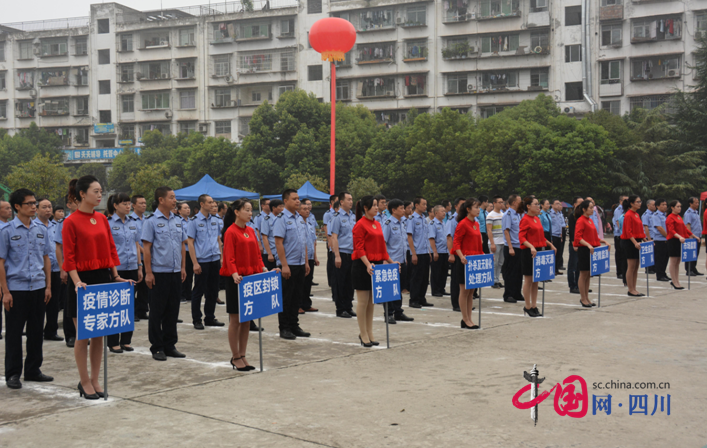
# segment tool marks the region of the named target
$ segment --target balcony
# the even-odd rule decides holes
[[[54,39],[50,40],[43,40],[41,43],[41,48],[40,57],[42,58],[64,56],[68,55],[68,43],[66,39]]]
[[[449,0],[444,2],[443,1],[444,11],[444,15],[442,19],[442,23],[457,23],[466,22],[476,17],[476,15],[469,10],[469,0]]]
[[[454,60],[465,59],[469,58],[474,57],[478,50],[474,47],[469,45],[467,41],[461,41],[459,42],[448,42],[447,47],[442,49],[442,56],[444,60]]]
[[[265,53],[261,52],[248,54],[240,54],[238,61],[238,72],[243,75],[273,72],[286,72],[295,70],[295,52],[291,49],[287,49],[286,51],[270,52]]]
[[[139,49],[141,50],[164,49],[170,47],[170,43],[169,34],[165,33],[158,34],[145,35],[140,42],[141,45]]]
[[[374,64],[394,62],[395,60],[395,43],[380,43],[376,44],[358,45],[356,51],[356,63],[359,65]]]
[[[354,25],[358,32],[367,32],[393,30],[395,29],[394,9],[378,9],[376,10],[368,10],[360,11],[357,16],[358,24],[354,23]]]
[[[231,22],[218,22],[212,24],[211,31],[212,36],[210,42],[213,45],[233,43],[236,38],[236,31],[235,24]]]
[[[15,103],[15,118],[34,118],[36,114],[36,109],[34,106],[34,100],[20,100]]]
[[[68,69],[55,69],[53,70],[44,70],[39,72],[39,76],[37,80],[37,85],[41,87],[68,86],[69,82]]]
[[[428,44],[427,41],[405,41],[404,47],[403,62],[418,62],[427,61],[429,54]]]
[[[680,15],[674,15],[658,19],[654,18],[649,19],[633,20],[631,24],[631,44],[637,43],[674,40],[680,40],[682,36],[682,20]]]
[[[30,71],[21,71],[17,72],[17,76],[15,86],[16,84],[16,90],[29,90],[34,89],[34,72]]]
[[[367,78],[358,80],[357,99],[373,99],[392,98],[396,97],[395,84],[395,80],[393,77],[379,78]]]
[[[146,63],[138,65],[138,72],[134,74],[136,79],[142,82],[149,81],[167,80],[171,78],[170,67],[170,61],[158,62]]]
[[[618,80],[602,80],[600,85],[599,92],[600,97],[623,96],[623,87],[622,83]]]
[[[39,105],[39,115],[44,117],[57,116],[66,116],[70,114],[69,107],[69,98],[60,98],[56,99],[51,99],[39,100],[42,101]]]
[[[235,41],[240,42],[271,39],[272,37],[270,22],[259,22],[255,23],[241,24],[238,29],[238,33]]]
[[[480,12],[477,17],[478,20],[488,20],[521,17],[521,13],[520,9],[519,0],[482,0],[480,4]]]
[[[256,86],[244,87],[240,89],[238,104],[241,106],[258,106],[266,101],[273,102],[273,86],[269,85]]]
[[[623,14],[624,8],[622,4],[618,4],[614,5],[600,6],[600,21],[606,21],[623,20]]]
[[[634,59],[631,60],[631,82],[653,81],[668,79],[675,79],[681,77],[681,55],[670,55],[668,56],[656,56],[648,58]]]

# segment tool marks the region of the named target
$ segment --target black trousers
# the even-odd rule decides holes
[[[67,340],[67,342],[69,338],[76,338],[77,332],[73,320],[68,311],[68,307],[67,300],[69,296],[69,292],[68,290],[69,286],[67,281],[67,284],[61,283],[64,299],[64,305],[62,313],[63,318],[62,326],[65,340]]]
[[[457,258],[455,255],[455,262],[451,264],[450,292],[452,308],[455,309],[459,309],[460,282],[459,275],[457,267]]]
[[[265,267],[269,270],[275,269],[277,266],[276,262],[274,261],[270,262],[268,259],[268,254],[266,253],[264,254],[262,254],[262,256],[263,262]]]
[[[505,287],[503,297],[504,299],[512,297],[517,300],[523,300],[522,291],[522,284],[523,280],[520,260],[521,254],[521,249],[514,248],[515,255],[511,256],[508,246],[504,246],[504,264],[502,269],[502,273]]]
[[[6,323],[5,346],[5,374],[6,380],[15,375],[22,375],[23,369],[22,333],[26,323],[26,348],[27,352],[24,367],[25,377],[33,377],[41,374],[41,367],[43,360],[43,330],[45,310],[44,298],[45,287],[34,291],[9,291],[13,298],[13,307],[5,311]]]
[[[410,274],[410,304],[422,304],[426,302],[425,296],[426,296],[429,281],[430,263],[430,254],[417,254],[417,260],[418,260],[416,265],[411,262],[409,276]]]
[[[388,302],[388,315],[392,316],[399,317],[403,314],[402,305],[402,300],[403,299],[399,300]],[[402,296],[402,292],[404,280],[404,277],[407,277],[407,267],[406,263],[401,263],[400,267],[401,273],[400,283],[401,285],[401,298]]]
[[[616,267],[617,273],[617,277],[622,276],[625,282],[625,276],[627,268],[627,261],[626,256],[623,249],[620,236],[615,236],[614,238],[615,260]]]
[[[310,296],[312,287],[313,277],[315,265],[314,259],[308,261],[310,269],[310,273],[305,277],[303,285],[302,292],[299,302],[299,307],[306,310],[312,307],[312,301]]]
[[[488,233],[483,232],[481,233],[482,239],[482,247],[484,254],[488,254],[490,253],[489,246],[489,238],[487,234]]]
[[[182,300],[190,301],[192,297],[192,292],[194,275],[193,270],[193,263],[190,256],[189,257],[189,252],[186,252],[185,266],[186,276],[185,280],[182,284]]]
[[[574,249],[574,248],[571,244],[569,247],[569,257],[567,269],[568,285],[569,288],[572,289],[578,288],[579,269],[578,268],[578,253]]]
[[[173,350],[178,341],[177,330],[177,322],[180,304],[181,282],[181,273],[154,273],[155,283],[151,289],[148,289],[150,301],[150,312],[148,322],[148,334],[151,345],[150,349],[152,353],[167,350]]]
[[[404,290],[410,291],[410,275],[412,263],[411,252],[408,250],[406,250],[406,265],[407,269],[405,275],[405,283],[400,286]]]
[[[283,312],[278,314],[278,319],[279,329],[281,333],[286,330],[293,330],[299,327],[298,313],[299,307],[299,297],[303,289],[305,278],[305,265],[289,265],[291,274],[289,279],[282,279]]]
[[[330,249],[327,253],[327,274],[330,287],[332,291],[332,299],[336,304],[337,300],[337,295],[338,293],[336,285],[336,280],[337,276],[336,274],[335,259],[335,255]]]
[[[335,285],[336,291],[334,295],[334,299],[336,304],[336,309],[337,313],[351,310],[353,301],[354,291],[352,284],[352,278],[351,274],[352,266],[351,254],[340,252],[341,262],[341,268],[335,268]]]
[[[131,332],[119,333],[107,336],[107,345],[110,347],[114,347],[122,345],[129,345],[131,344],[133,332],[129,331]],[[137,281],[138,277],[138,270],[122,270],[118,271],[118,275],[122,278],[128,280],[132,280]]]
[[[201,297],[205,296],[203,317],[206,322],[212,322],[215,318],[215,309],[219,291],[219,279],[220,261],[199,263],[202,270],[202,274],[195,274],[195,283],[192,292],[192,299],[191,306],[193,323],[202,323],[201,301]]]
[[[448,264],[449,254],[443,254],[439,253],[437,261],[431,261],[431,269],[430,282],[432,294],[443,294],[445,291],[448,274]]]
[[[697,261],[692,261],[694,262],[685,262],[684,264],[685,266],[685,270],[686,274],[692,272],[697,272]],[[699,258],[699,254],[701,245],[701,241],[702,240],[698,239],[697,244],[697,252]]]
[[[58,331],[58,316],[59,314],[61,295],[67,290],[61,282],[60,272],[51,272],[51,290],[52,296],[50,301],[45,306],[46,322],[44,326],[44,337],[50,337],[56,335]]]
[[[654,241],[655,245],[655,257],[654,272],[658,280],[667,276],[666,270],[668,263],[669,259],[668,254],[668,248],[667,241]]]
[[[145,282],[145,268],[143,263],[143,267],[138,267],[138,269],[142,269],[143,277],[143,281],[135,286],[136,291],[135,308],[135,315],[140,316],[148,313],[149,309],[149,298],[148,289]]]
[[[562,269],[564,262],[563,258],[564,248],[564,243],[562,237],[552,236],[551,240],[553,244],[557,250],[556,256],[555,273]]]

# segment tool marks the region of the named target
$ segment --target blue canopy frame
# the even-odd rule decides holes
[[[218,183],[207,174],[194,185],[175,191],[177,200],[198,200],[199,195],[207,194],[217,201],[234,201],[243,198],[251,200],[256,200],[260,198],[259,193],[250,192],[227,187]]]
[[[300,200],[309,199],[314,202],[329,202],[329,195],[318,190],[308,181],[297,190]],[[263,197],[266,199],[279,199],[283,196],[280,193],[275,195],[264,195]]]

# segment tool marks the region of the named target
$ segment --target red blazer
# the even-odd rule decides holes
[[[245,276],[263,272],[264,266],[258,245],[257,239],[254,230],[248,226],[241,228],[234,223],[226,231],[224,235],[223,248],[223,257],[224,261],[219,273],[221,276],[228,277],[237,272],[240,276]]]
[[[457,226],[454,234],[453,247],[453,254],[457,255],[456,251],[460,249],[464,256],[479,255],[483,254],[483,246],[480,228],[480,224],[465,217]]]
[[[628,240],[631,238],[642,239],[646,238],[641,218],[635,211],[629,210],[625,212],[624,220],[623,229],[621,236],[621,240]]]
[[[666,219],[666,226],[667,240],[675,239],[675,233],[677,233],[684,238],[689,238],[692,234],[685,225],[683,220],[681,216],[674,213],[670,213]]]
[[[364,216],[354,226],[353,231],[353,240],[354,250],[352,254],[352,260],[356,260],[366,256],[370,262],[378,262],[387,260],[390,258],[388,254],[386,245],[382,230],[381,223],[375,220],[371,220]]]
[[[574,247],[582,247],[582,245],[578,242],[583,239],[594,247],[599,247],[601,244],[596,227],[592,219],[582,216],[576,221],[575,234],[573,244]]]
[[[522,249],[528,249],[523,245],[526,241],[532,244],[536,249],[541,248],[546,246],[546,240],[541,220],[539,216],[532,217],[526,213],[520,222],[519,231],[519,241]]]

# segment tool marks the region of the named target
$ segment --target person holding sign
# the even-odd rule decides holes
[[[537,317],[542,316],[536,305],[537,301],[538,287],[538,282],[533,282],[533,259],[538,251],[542,251],[549,246],[552,250],[557,251],[552,243],[546,239],[542,223],[539,216],[541,212],[541,208],[537,199],[531,196],[525,198],[519,207],[519,211],[524,214],[519,226],[519,232],[518,236],[521,248],[520,252],[521,270],[524,277],[523,290],[523,294],[525,302],[524,313],[531,317]]]
[[[68,315],[74,319],[74,324],[78,329],[78,290],[89,285],[131,281],[120,277],[116,268],[121,264],[107,218],[94,210],[100,204],[102,197],[102,188],[96,177],[88,175],[71,181],[69,185],[69,200],[76,200],[79,204],[78,210],[65,219],[62,231],[64,258],[63,269],[69,274],[69,297],[67,301]],[[90,376],[87,364],[89,354],[87,339],[77,340],[74,347],[74,354],[80,377],[78,388],[80,395],[88,399],[97,399],[103,396],[103,390],[99,383],[99,379],[103,349],[103,337],[91,338],[90,355],[91,367]]]
[[[390,258],[380,223],[375,220],[378,211],[377,200],[372,196],[365,196],[356,203],[356,223],[352,231],[353,235],[353,246],[351,275],[352,279],[352,284],[357,296],[357,309],[356,314],[360,332],[359,339],[362,346],[369,347],[380,344],[373,339],[372,323],[374,307],[372,293],[372,282],[373,264],[378,263],[391,264],[395,262]]]
[[[129,218],[131,206],[130,196],[125,193],[118,193],[109,197],[107,210],[111,215],[109,221],[113,238],[121,264],[117,267],[118,275],[122,278],[132,280],[138,283],[142,281],[142,270],[138,269],[140,262],[140,235],[136,223]],[[121,353],[134,350],[131,346],[133,331],[107,336],[109,350],[114,353]]]
[[[687,238],[693,238],[699,241],[698,237],[688,230],[680,215],[681,209],[681,204],[678,200],[674,200],[669,203],[670,213],[666,220],[666,227],[669,262],[669,268],[672,281],[670,283],[673,288],[677,290],[685,289],[680,285],[679,276],[679,272],[682,248],[681,246]]]
[[[631,195],[623,202],[624,218],[623,227],[621,237],[622,245],[627,261],[627,267],[625,276],[628,287],[628,295],[634,297],[641,297],[645,295],[638,292],[636,288],[638,268],[639,266],[640,244],[646,237],[643,224],[641,218],[637,213],[641,206],[642,202],[639,196],[635,195]]]
[[[260,249],[254,229],[247,225],[252,215],[252,206],[250,202],[244,199],[239,199],[229,207],[224,218],[224,231],[223,235],[224,247],[224,258],[220,273],[221,277],[226,277],[226,303],[229,316],[228,339],[232,354],[230,362],[234,369],[240,371],[248,371],[256,369],[248,363],[245,357],[249,337],[250,321],[239,322],[238,285],[245,276],[268,271],[263,262]]]
[[[465,272],[464,266],[467,264],[466,256],[477,255],[483,255],[483,241],[480,230],[480,225],[475,219],[479,215],[481,202],[475,198],[468,198],[459,208],[457,218],[458,223],[454,233],[453,248],[453,252],[457,257],[462,266],[457,273],[457,278],[462,280],[459,285],[459,305],[462,313],[461,328],[472,329],[479,329],[478,325],[474,324],[472,317],[474,289],[466,289]]]
[[[592,307],[596,305],[591,302],[588,296],[591,276],[591,257],[594,252],[594,248],[606,243],[599,238],[594,221],[592,218],[594,211],[594,202],[590,200],[584,200],[580,205],[575,208],[574,213],[577,220],[575,227],[575,234],[573,242],[573,247],[577,247],[578,264],[579,274],[578,286],[580,291],[580,302],[583,307]]]

